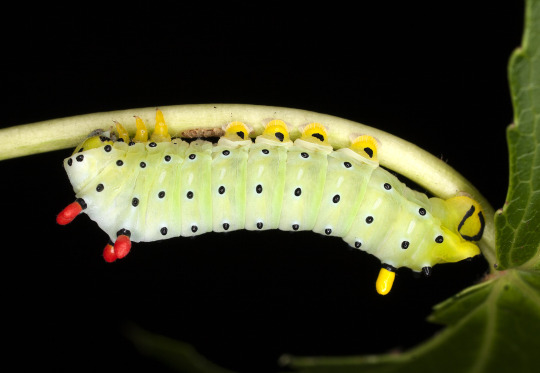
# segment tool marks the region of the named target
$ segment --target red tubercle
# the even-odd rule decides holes
[[[57,216],[56,220],[58,224],[63,225],[69,224],[71,222],[78,216],[83,209],[82,205],[77,201],[75,201],[63,209]]]
[[[108,243],[104,249],[103,254],[104,260],[109,263],[116,261],[117,257],[116,252],[115,254],[115,249],[112,243]]]
[[[119,235],[116,240],[114,244],[114,251],[118,259],[121,259],[125,257],[130,251],[131,247],[131,243],[130,238],[126,235]]]

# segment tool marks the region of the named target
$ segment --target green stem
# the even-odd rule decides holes
[[[236,104],[204,104],[200,105],[182,105],[161,107],[171,135],[180,135],[185,131],[191,129],[216,129],[233,120],[245,122],[254,128],[254,135],[260,134],[266,121],[271,118],[282,119],[292,128],[290,132],[293,139],[300,135],[298,127],[309,122],[320,122],[329,129],[329,141],[335,149],[348,146],[352,135],[370,134],[380,142],[379,160],[382,165],[397,172],[415,182],[441,198],[449,198],[461,192],[468,193],[483,206],[486,217],[486,228],[480,246],[492,270],[495,260],[494,211],[489,203],[472,184],[446,163],[413,144],[378,129],[337,117],[303,110],[277,107]],[[133,135],[135,128],[134,115],[139,115],[147,124],[154,123],[155,108],[142,108],[90,114],[51,120],[8,128],[0,130],[0,137],[6,139],[0,151],[0,160],[55,150],[73,147],[92,131],[98,128],[107,129],[113,125],[113,120],[120,122]]]

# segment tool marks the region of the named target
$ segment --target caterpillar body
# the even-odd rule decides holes
[[[396,269],[404,266],[429,275],[434,264],[458,261],[478,255],[480,251],[474,242],[480,240],[485,224],[480,204],[467,196],[458,196],[445,200],[414,191],[378,165],[377,142],[373,137],[362,135],[352,140],[349,147],[336,150],[329,144],[325,127],[317,122],[302,127],[301,136],[293,142],[290,138],[287,125],[281,120],[273,120],[266,124],[264,132],[253,141],[249,137],[250,127],[240,122],[231,122],[225,128],[225,133],[216,144],[200,139],[188,143],[178,138],[171,139],[161,111],[157,109],[155,130],[150,138],[143,122],[137,117],[137,133],[131,140],[121,124],[116,123],[116,132],[93,133],[63,162],[77,199],[56,216],[58,224],[67,224],[83,211],[111,237],[102,254],[108,263],[125,256],[130,252],[131,242],[152,241],[181,236],[196,236],[210,231],[223,232],[241,229],[254,230],[276,229],[297,231],[310,230],[323,235],[342,237],[350,246],[371,253],[381,260],[382,266],[376,282],[376,290],[383,295],[389,292],[394,281]]]

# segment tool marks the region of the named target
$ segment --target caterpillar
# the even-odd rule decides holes
[[[378,140],[368,135],[361,135],[351,140],[350,147],[334,150],[328,140],[327,130],[321,123],[310,123],[301,128],[301,136],[292,142],[287,124],[279,119],[270,120],[265,126],[264,132],[253,140],[249,137],[251,127],[236,120],[224,126],[224,135],[215,143],[200,139],[189,142],[170,136],[162,113],[158,108],[154,132],[150,137],[144,121],[136,116],[136,134],[132,139],[120,123],[115,122],[116,131],[93,131],[63,163],[77,198],[57,215],[57,223],[65,225],[84,212],[111,237],[102,253],[107,263],[123,258],[130,252],[132,242],[153,241],[182,236],[196,236],[210,231],[225,232],[241,229],[254,230],[276,229],[298,231],[310,230],[323,235],[340,237],[353,248],[363,250],[377,257],[382,263],[375,285],[376,291],[382,295],[388,294],[394,283],[396,268],[406,267],[429,276],[435,264],[460,261],[481,254],[475,242],[481,239],[485,224],[482,207],[469,196],[459,195],[445,200],[412,190],[391,173],[378,166]]]

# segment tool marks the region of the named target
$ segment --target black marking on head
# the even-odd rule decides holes
[[[72,166],[73,161],[72,158],[69,158],[67,162],[68,166]]]
[[[372,158],[374,153],[372,149],[368,147],[367,147],[363,149],[370,158]]]
[[[325,234],[328,235],[329,235],[333,232],[332,231],[330,228],[326,228],[325,230]]]
[[[117,160],[116,163],[117,166],[122,166],[123,165],[123,161],[121,160]]]
[[[299,229],[299,224],[293,224],[292,227],[293,230],[296,231]]]
[[[295,196],[299,196],[303,193],[302,192],[301,188],[296,188],[294,192]]]
[[[397,269],[393,266],[389,264],[385,263],[382,263],[381,267],[391,272],[396,272]]]
[[[231,153],[230,152],[229,150],[225,150],[221,153],[225,156],[227,156]]]
[[[367,216],[365,220],[367,224],[371,224],[374,220],[375,219],[371,216]]]
[[[223,223],[223,228],[224,230],[228,230],[230,226],[228,223]]]
[[[164,192],[166,191],[161,191],[158,193],[158,197],[160,198],[164,198],[166,193]]]
[[[168,229],[166,227],[162,227],[160,230],[161,234],[164,236],[168,233]]]
[[[188,199],[192,199],[194,195],[195,194],[191,191],[188,191],[186,195]]]
[[[439,243],[439,244],[443,242],[444,240],[443,236],[441,235],[440,235],[435,238],[435,242]]]
[[[146,167],[146,163],[144,162],[140,162],[140,166],[141,168],[145,168]]]
[[[101,142],[111,141],[109,140],[111,139],[105,136],[101,136],[99,137]]]
[[[196,157],[196,155],[194,154],[190,154],[189,157],[190,160],[194,160]]]
[[[104,185],[100,183],[100,184],[97,185],[96,190],[98,192],[100,192],[104,190]]]
[[[362,244],[360,241],[355,241],[355,245],[354,243],[355,248],[359,248],[363,245]]]
[[[124,235],[128,237],[128,238],[131,237],[131,232],[128,230],[124,228],[123,228],[118,231],[117,232],[117,237],[121,235]]]
[[[428,266],[426,266],[422,268],[422,271],[425,277],[430,277],[432,273],[432,267]]]
[[[387,190],[391,190],[392,188],[392,187],[389,183],[385,183],[384,186],[385,189]]]
[[[344,166],[347,168],[351,168],[352,166],[353,165],[349,162],[344,162]]]
[[[245,137],[245,135],[243,131],[239,131],[235,133],[241,138],[244,139]]]
[[[341,195],[337,194],[333,197],[332,201],[337,204],[340,200],[340,196]]]
[[[171,156],[170,155],[166,155],[164,158],[165,161],[168,162],[171,160]]]
[[[281,142],[285,141],[284,140],[284,134],[280,132],[277,132],[274,134],[277,139]]]
[[[128,146],[132,146],[135,145],[135,142],[131,141],[128,143]]]
[[[218,193],[222,195],[223,194],[225,193],[225,188],[224,186],[220,186],[218,189]]]
[[[263,149],[262,152],[264,154],[269,154],[269,150],[267,149]]]
[[[324,142],[324,136],[322,134],[318,133],[314,133],[313,135],[312,133],[312,137],[314,137],[318,139],[322,142]]]
[[[258,184],[256,187],[256,192],[259,194],[261,194],[263,190],[263,188],[261,184]]]
[[[262,229],[263,227],[263,223],[261,222],[257,222],[257,224],[256,225],[258,229]]]
[[[84,151],[84,148],[80,148],[78,152],[79,152],[79,153]]]
[[[122,138],[120,138],[115,141],[119,142],[124,142],[124,139]]]
[[[112,149],[111,145],[106,145],[104,148],[104,149],[106,152],[110,152]]]
[[[139,199],[135,197],[132,199],[132,203],[131,203],[133,207],[137,207],[139,203]]]
[[[83,198],[78,198],[74,201],[76,202],[81,206],[82,210],[85,210],[87,207],[87,205]]]
[[[198,229],[199,228],[195,225],[191,226],[191,231],[194,233],[196,233]]]
[[[474,214],[475,210],[475,208],[473,204],[470,209],[467,212],[461,221],[458,226],[458,231],[461,234],[462,238],[468,241],[479,241],[482,237],[485,226],[485,220],[482,211],[478,212],[478,217],[480,221],[481,227],[479,231],[476,235],[471,237],[472,236],[463,235],[460,231],[466,220]]]
[[[401,244],[401,248],[403,249],[407,249],[409,246],[409,241],[403,241]]]
[[[309,154],[305,152],[302,152],[301,155],[303,158],[309,158]]]
[[[418,211],[421,216],[425,216],[427,212],[426,211],[424,208],[420,208]]]
[[[149,145],[149,147],[153,147],[152,148],[157,146],[157,143],[153,142],[150,142]]]
[[[84,159],[84,155],[78,155],[76,158],[76,159],[78,162],[82,162]]]

